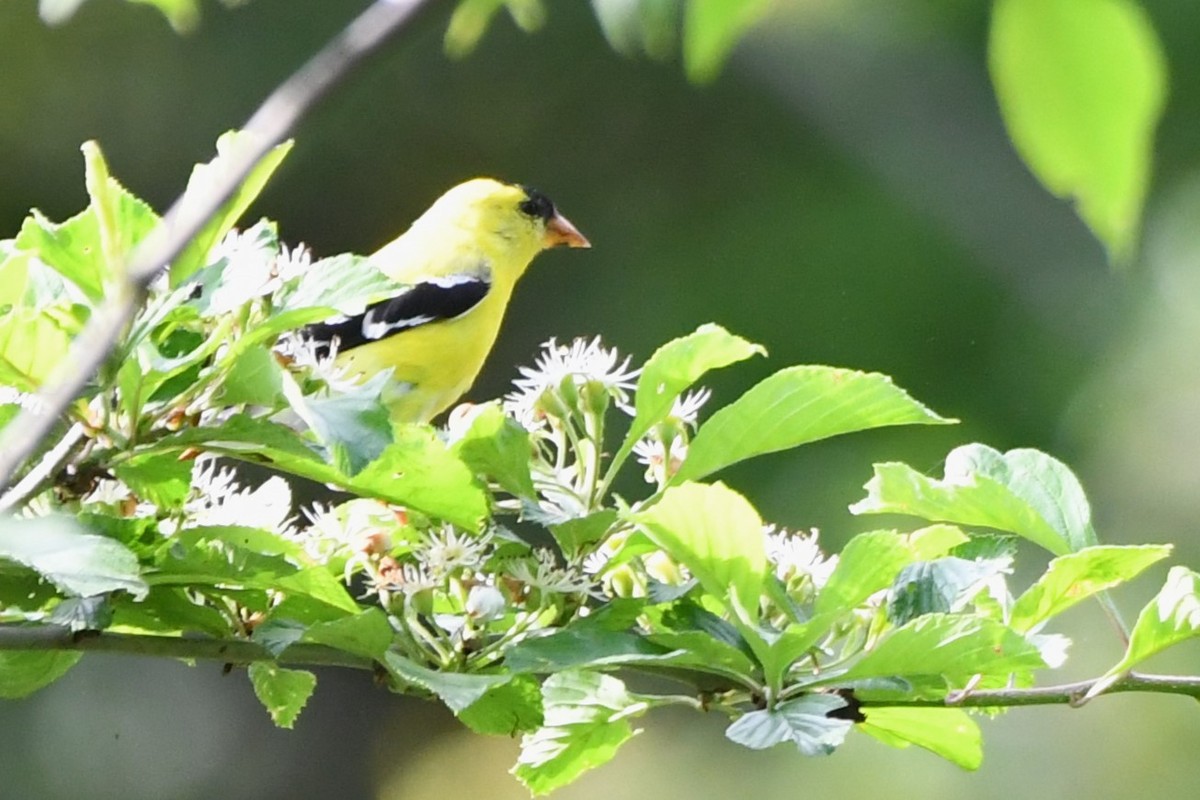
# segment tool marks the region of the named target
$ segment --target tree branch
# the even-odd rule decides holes
[[[865,707],[1011,707],[1041,705],[1081,705],[1087,692],[1106,678],[1096,678],[1073,683],[1020,689],[979,690],[954,694],[942,699],[863,700],[861,704]],[[1154,675],[1131,672],[1105,688],[1101,694],[1140,692],[1176,694],[1200,699],[1200,677],[1188,676]]]
[[[163,217],[163,223],[135,249],[121,281],[110,288],[104,303],[97,309],[82,332],[73,341],[70,350],[39,391],[35,401],[10,422],[0,434],[0,489],[7,486],[68,406],[108,356],[119,336],[142,302],[148,283],[172,260],[177,257],[234,192],[264,155],[287,136],[299,120],[361,61],[417,17],[418,12],[433,6],[432,0],[377,0],[272,93],[243,127],[251,135],[252,144],[231,154],[229,166],[200,196],[193,195],[185,205],[182,194]]]
[[[92,632],[75,633],[65,626],[53,625],[0,625],[0,651],[58,651],[113,652],[145,656],[205,660],[241,665],[262,661],[276,661],[283,665],[306,666],[333,666],[369,670],[374,668],[371,660],[319,644],[299,643],[289,646],[278,659],[262,645],[246,640],[203,639],[172,636]]]
[[[322,645],[303,643],[291,644],[278,659],[262,645],[244,640],[199,639],[171,636],[92,632],[77,634],[62,625],[0,625],[0,651],[48,651],[114,652],[145,656],[205,660],[241,665],[261,661],[276,661],[282,665],[311,667],[332,666],[369,670],[375,668],[372,660]],[[861,701],[862,707],[1013,707],[1039,705],[1077,705],[1092,687],[1103,679],[1097,678],[1067,684],[1021,689],[980,690],[941,698],[872,700]],[[1130,673],[1106,688],[1103,694],[1137,692],[1176,694],[1200,699],[1200,677]]]

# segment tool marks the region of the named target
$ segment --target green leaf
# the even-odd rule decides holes
[[[30,694],[52,683],[61,677],[80,660],[83,654],[79,652],[65,651],[0,651],[0,699],[17,699]]]
[[[744,497],[720,483],[712,485],[688,483],[667,490],[659,501],[646,510],[630,515],[630,520],[642,528],[656,544],[688,568],[708,593],[735,609],[741,608],[751,621],[757,620],[760,596],[768,569],[761,519],[755,509]]]
[[[745,459],[846,433],[886,426],[910,424],[949,424],[957,421],[941,417],[913,399],[884,375],[820,366],[797,366],[782,370],[762,381],[734,402],[716,412],[697,432],[676,480],[698,479]]]
[[[250,665],[248,672],[256,695],[278,727],[291,729],[315,688],[316,684],[316,677],[311,671],[286,669],[275,664],[266,662],[256,662]]]
[[[196,602],[185,588],[159,586],[152,588],[143,600],[134,602],[124,595],[113,599],[113,625],[161,634],[201,633],[218,639],[234,635],[230,621],[214,608]]]
[[[1153,564],[1167,557],[1173,549],[1168,545],[1143,545],[1139,546],[1093,546],[1052,560],[1044,574],[1016,602],[1011,613],[1010,625],[1017,631],[1025,632],[1092,595],[1130,580]]]
[[[451,17],[444,39],[445,52],[452,58],[461,58],[473,51],[489,27],[496,13],[502,8],[507,8],[510,14],[521,29],[528,33],[534,32],[544,25],[546,12],[540,0],[460,0]]]
[[[740,0],[734,3],[727,0],[687,0],[684,26],[683,51],[685,68],[689,79],[698,83],[710,81],[716,77],[736,43],[748,29],[764,17],[771,4],[771,0]]]
[[[391,381],[390,370],[375,375],[364,383],[345,390],[318,395],[301,395],[294,381],[284,381],[283,389],[293,410],[301,417],[333,455],[334,464],[344,474],[352,476],[358,473],[369,463],[378,458],[392,441],[392,428],[387,407],[383,404],[382,393]]]
[[[352,479],[329,464],[293,430],[277,423],[238,413],[219,426],[192,428],[167,436],[139,452],[175,452],[196,448],[270,467],[319,482],[330,484],[357,494],[408,507],[477,532],[488,514],[489,505],[486,491],[477,484],[469,468],[448,450],[432,429],[425,426],[401,426],[395,430],[395,441]]]
[[[173,29],[181,34],[193,31],[200,21],[200,9],[198,0],[129,0],[133,2],[150,5],[158,9],[166,18]],[[239,0],[225,0],[227,6]]]
[[[114,474],[138,497],[148,501],[164,511],[176,511],[182,508],[190,491],[194,461],[179,459],[175,454],[152,454],[143,456],[136,456],[113,467]]]
[[[746,713],[733,722],[726,730],[726,738],[751,749],[765,749],[789,740],[806,756],[829,755],[842,744],[853,723],[849,720],[828,717],[829,713],[845,707],[846,701],[836,695],[820,694],[809,694],[777,704],[774,708]]]
[[[323,566],[315,566],[282,576],[276,580],[274,585],[266,588],[292,592],[315,599],[335,608],[352,613],[359,613],[362,609],[347,591],[343,583],[336,578]]]
[[[963,769],[977,770],[982,762],[982,742],[979,727],[969,715],[961,709],[929,708],[870,707],[863,709],[867,721],[858,724],[858,729],[893,747],[903,748],[915,744],[950,761]]]
[[[35,209],[25,220],[15,240],[18,249],[36,255],[40,261],[55,270],[95,302],[103,297],[106,274],[102,253],[99,224],[90,207],[60,224],[53,223]]]
[[[916,555],[903,536],[894,531],[879,530],[858,534],[847,543],[838,557],[838,562],[816,599],[815,610],[818,615],[852,610],[876,592],[891,585],[902,568],[916,560]]]
[[[722,327],[710,323],[701,326],[693,333],[671,341],[659,348],[646,363],[639,378],[635,398],[635,416],[624,441],[611,463],[610,471],[622,464],[638,440],[668,415],[679,395],[707,372],[747,359],[756,354],[765,354],[765,349],[742,338],[731,334]]]
[[[787,674],[796,661],[812,652],[816,644],[830,629],[845,612],[841,610],[817,613],[804,622],[791,624],[777,634],[762,658],[763,675],[767,685],[777,690],[784,685]]]
[[[1046,666],[1037,648],[1012,629],[992,620],[943,614],[928,614],[891,631],[845,673],[837,676],[832,682],[842,684],[873,678],[902,678],[916,684],[932,683],[936,686],[963,685],[975,675],[1007,678],[1010,673],[1024,673]]]
[[[265,648],[278,660],[286,649],[300,641],[307,629],[306,625],[299,621],[291,619],[281,619],[273,617],[255,626],[251,634],[251,640]]]
[[[567,558],[573,558],[583,552],[588,546],[604,539],[618,519],[617,511],[610,509],[603,509],[586,516],[551,525],[549,530]]]
[[[183,33],[191,31],[199,21],[200,15],[197,0],[129,0],[129,1],[153,6],[158,9],[177,32]],[[44,22],[49,25],[57,25],[66,23],[86,0],[39,0],[39,13]]]
[[[925,614],[954,611],[965,595],[978,592],[982,581],[1009,570],[1011,559],[999,559],[979,561],[950,557],[928,561],[922,561],[906,566],[897,577],[891,589],[888,604],[888,620],[898,626]]]
[[[119,542],[86,532],[82,527],[65,517],[42,517],[31,519],[0,519],[0,559],[7,559],[31,568],[68,595],[85,597],[123,590],[142,598],[149,589],[140,575],[137,557]]]
[[[546,636],[525,639],[507,650],[505,656],[505,666],[514,673],[528,672],[550,674],[564,671],[568,669],[637,664],[653,664],[669,658],[673,653],[672,648],[649,642],[647,638],[626,630],[608,630],[585,619]]]
[[[1003,454],[984,445],[972,444],[956,448],[947,456],[943,480],[929,479],[901,463],[876,464],[874,477],[866,485],[867,497],[850,507],[851,513],[897,513],[969,526],[982,526],[1018,534],[1059,556],[1098,543],[1090,520],[1090,507],[1077,478],[1064,464],[1034,449],[1016,449]]]
[[[0,383],[28,392],[35,391],[61,363],[81,322],[77,308],[55,308],[36,310],[14,306],[6,313],[0,313]]]
[[[89,209],[97,221],[100,250],[99,254],[103,280],[124,274],[127,258],[137,244],[159,225],[160,219],[148,204],[136,197],[111,176],[106,162],[98,144],[94,141],[87,141],[82,146],[85,162],[85,182],[91,201]]]
[[[368,257],[352,254],[340,254],[313,262],[300,278],[294,287],[281,293],[279,311],[284,314],[315,309],[326,309],[325,315],[339,314],[350,316],[361,314],[369,304],[378,300],[396,296],[409,287],[390,278]]]
[[[174,537],[182,545],[189,548],[208,542],[220,542],[236,550],[254,554],[270,556],[285,556],[295,562],[304,561],[304,551],[302,546],[296,541],[270,529],[237,525],[208,525],[204,526],[191,526],[180,530]]]
[[[1088,695],[1097,694],[1115,679],[1142,661],[1179,642],[1200,636],[1200,574],[1181,566],[1171,567],[1164,586],[1152,601],[1143,608],[1134,626],[1126,652],[1123,658]]]
[[[281,368],[270,349],[261,344],[243,349],[225,375],[215,399],[217,403],[227,406],[243,404],[276,407],[282,399],[282,381]]]
[[[500,697],[502,707],[504,699],[514,701],[515,696],[494,692],[510,683],[517,677],[509,674],[472,674],[435,671],[422,666],[392,651],[387,651],[384,655],[382,663],[394,679],[402,685],[414,685],[434,694],[457,716],[482,701],[489,705],[483,709],[472,720],[487,726],[489,718],[494,723],[496,713],[502,711],[495,704],[495,699],[486,699],[490,693],[493,698]],[[517,696],[522,695],[522,690],[518,690]]]
[[[302,637],[303,641],[321,644],[378,661],[382,659],[384,654],[392,643],[394,631],[384,612],[378,608],[370,608],[360,613],[327,622],[310,625]]]
[[[1081,216],[1117,262],[1127,260],[1136,245],[1142,208],[1149,183],[1155,131],[1165,105],[1167,89],[1167,62],[1148,16],[1139,5],[1128,0],[1000,0],[994,5],[989,44],[989,66],[1005,123],[1018,152],[1051,193],[1074,198]]]
[[[75,633],[87,631],[101,631],[108,627],[113,619],[113,609],[106,595],[66,598],[56,606],[46,620],[49,624],[63,626]]]
[[[517,675],[506,683],[491,688],[477,700],[458,714],[458,719],[476,733],[487,735],[513,736],[517,734],[535,730],[544,723],[543,703],[540,683],[530,675]]]
[[[293,143],[289,140],[276,146],[263,155],[232,195],[173,262],[169,269],[171,288],[179,286],[206,264],[210,250],[224,237],[260,193],[270,177],[291,149]],[[245,131],[231,131],[222,135],[217,142],[217,156],[206,164],[197,165],[193,170],[181,202],[183,208],[189,210],[202,202],[213,186],[221,182],[242,154],[258,144],[252,139],[258,135]]]
[[[481,406],[464,435],[453,444],[452,451],[477,474],[485,475],[515,496],[530,498],[536,496],[529,467],[532,451],[528,432],[517,422],[503,413],[495,403]]]
[[[490,510],[486,492],[477,484],[470,469],[443,444],[432,429],[426,426],[406,425],[396,429],[394,443],[388,446],[380,456],[349,481],[346,488],[408,506],[471,531],[479,531]]]
[[[569,671],[550,676],[543,685],[544,727],[522,737],[520,757],[511,771],[535,796],[547,794],[572,782],[584,772],[610,761],[620,746],[635,734],[629,722],[630,716],[641,713],[645,706],[627,694],[623,683],[614,677],[595,672]]]
[[[593,9],[605,38],[613,49],[625,56],[635,56],[643,52],[652,58],[664,59],[674,51],[678,36],[677,29],[680,18],[680,0],[592,0]]]

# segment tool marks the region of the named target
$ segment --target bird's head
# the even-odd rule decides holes
[[[584,248],[590,247],[590,243],[544,194],[528,187],[487,178],[477,178],[457,185],[442,195],[422,218],[440,225],[449,224],[478,236],[482,235],[495,237],[497,244],[527,252],[530,258],[540,250],[561,246]]]

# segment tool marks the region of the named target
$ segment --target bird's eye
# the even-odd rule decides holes
[[[538,218],[548,222],[555,214],[555,207],[548,197],[536,190],[528,187],[522,187],[526,194],[526,199],[519,204],[519,210],[532,217]]]

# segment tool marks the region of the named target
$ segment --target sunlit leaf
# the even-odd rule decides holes
[[[497,483],[505,490],[518,497],[533,497],[535,493],[530,470],[532,447],[528,433],[515,420],[504,414],[496,404],[489,404],[481,407],[473,418],[467,431],[453,445],[452,450],[475,472],[486,476]]]
[[[751,457],[790,448],[840,434],[885,426],[909,424],[948,424],[955,421],[939,416],[913,399],[884,375],[820,366],[796,366],[779,371],[758,384],[732,403],[718,411],[699,428],[676,480],[699,479],[725,467]]]
[[[92,140],[81,145],[85,160],[85,183],[91,200],[89,211],[96,217],[100,245],[99,260],[105,279],[123,274],[126,259],[136,245],[159,224],[159,217],[145,202],[136,197],[110,175],[108,166],[98,144]]]
[[[6,313],[0,313],[0,384],[12,386],[26,392],[35,391],[58,366],[67,352],[74,334],[78,331],[80,316],[72,309],[44,309],[39,311],[15,306]]]
[[[690,79],[697,82],[706,82],[716,77],[735,45],[748,29],[763,18],[770,7],[772,0],[740,0],[733,2],[726,0],[687,0],[684,25],[683,50],[685,68]]]
[[[248,672],[256,695],[278,727],[291,729],[315,688],[316,684],[316,676],[309,671],[286,669],[272,663],[264,662],[256,662],[250,665]]]
[[[206,263],[209,252],[235,224],[262,190],[270,177],[293,146],[290,140],[272,148],[259,161],[230,197],[169,267],[171,287],[179,286]],[[198,165],[194,168],[181,202],[184,208],[195,207],[230,170],[235,155],[254,146],[253,134],[242,131],[231,131],[222,135],[217,141],[217,156],[210,162]]]
[[[765,353],[763,348],[710,323],[700,326],[695,332],[667,343],[658,349],[645,364],[638,381],[635,399],[635,417],[621,447],[613,459],[614,467],[621,464],[632,450],[637,441],[668,414],[678,396],[707,372]]]
[[[1080,215],[1106,247],[1112,259],[1123,262],[1131,255],[1137,240],[1142,208],[1150,179],[1154,134],[1166,101],[1167,67],[1163,50],[1146,12],[1133,0],[999,0],[994,4],[989,45],[990,70],[1005,123],[1014,143],[1026,163],[1053,194],[1075,199]]]
[[[643,53],[653,58],[665,58],[675,51],[681,18],[681,0],[591,0],[593,10],[609,45],[622,55],[635,56]]]
[[[918,682],[923,678],[932,678],[939,685],[961,686],[976,675],[1006,677],[1011,673],[1025,673],[1046,666],[1036,647],[1010,628],[992,620],[930,613],[888,633],[850,669],[836,678],[837,684],[872,678],[902,678]]]
[[[853,513],[898,513],[968,526],[982,526],[1018,534],[1058,555],[1096,544],[1096,534],[1091,524],[1090,507],[1077,478],[1064,464],[1037,450],[1020,449],[1002,453],[983,445],[973,444],[957,448],[947,456],[943,480],[929,479],[902,463],[875,464],[875,475],[866,485],[867,497],[850,507]]]
[[[1168,556],[1172,548],[1165,545],[1122,546],[1101,545],[1085,548],[1077,552],[1058,557],[1051,561],[1045,573],[1016,602],[1011,612],[1010,625],[1018,631],[1027,631],[1096,593],[1128,581],[1153,564]]]
[[[473,531],[478,531],[490,511],[487,493],[476,481],[470,469],[448,449],[431,428],[420,426],[402,426],[396,430],[395,441],[384,450],[380,457],[367,466],[347,484],[347,488],[413,507],[423,512]]]
[[[380,608],[370,608],[360,613],[321,623],[313,624],[305,630],[302,637],[303,641],[321,644],[375,660],[380,660],[391,644],[394,636],[394,631],[385,613]]]
[[[544,727],[522,737],[520,757],[511,772],[535,795],[545,795],[573,781],[584,772],[610,761],[620,746],[635,734],[628,719],[642,707],[626,691],[623,683],[614,677],[594,672],[569,671],[553,674],[543,683]]]
[[[915,744],[940,756],[965,769],[974,770],[979,768],[983,759],[981,731],[972,718],[962,709],[940,708],[867,707],[863,711],[867,719],[858,725],[858,729],[893,747],[903,748]]]
[[[709,593],[725,602],[735,601],[753,619],[757,618],[759,599],[768,567],[761,519],[752,505],[741,495],[722,484],[709,485],[689,483],[667,490],[660,501],[643,511],[631,515],[630,520],[640,526],[656,544],[687,567]]]
[[[54,682],[62,676],[79,661],[83,654],[79,652],[67,651],[0,651],[0,699],[15,699],[23,697]]]
[[[83,597],[124,590],[140,598],[149,590],[141,576],[137,556],[117,541],[90,533],[70,519],[63,517],[41,517],[33,519],[0,519],[0,558],[16,562],[33,569],[68,595]]]
[[[1153,655],[1177,643],[1200,636],[1200,574],[1181,566],[1174,566],[1169,572],[1165,584],[1153,600],[1143,608],[1134,626],[1126,652],[1122,659],[1090,693],[1097,693],[1121,674]]]

